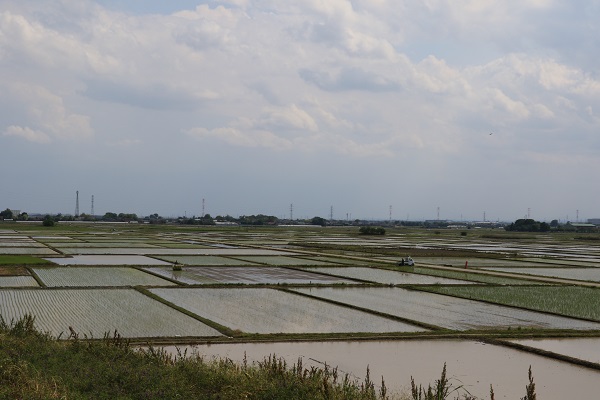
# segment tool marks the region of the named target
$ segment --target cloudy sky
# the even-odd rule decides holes
[[[90,212],[92,194],[96,215],[110,212],[158,213],[165,216],[200,215],[204,198],[206,214],[235,216],[261,213],[283,217],[299,218],[316,216],[340,218],[388,218],[401,219],[436,219],[455,219],[512,221],[528,214],[538,220],[600,218],[600,63],[600,2],[596,0],[420,0],[283,0],[202,0],[0,0],[0,207],[31,212],[74,213],[76,190],[80,199],[80,212]]]

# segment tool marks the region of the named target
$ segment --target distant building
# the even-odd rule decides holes
[[[575,228],[578,232],[597,232],[598,228],[598,226],[592,223],[572,223],[571,226]]]
[[[595,226],[600,226],[600,218],[591,218],[593,219],[589,219],[588,218],[587,223],[597,225]]]

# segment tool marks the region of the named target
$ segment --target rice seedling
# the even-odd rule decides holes
[[[517,286],[483,287],[475,286],[447,287],[430,287],[426,290],[470,299],[480,300],[534,310],[554,313],[566,316],[600,321],[600,289],[571,286]]]

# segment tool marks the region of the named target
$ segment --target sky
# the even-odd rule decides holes
[[[79,212],[90,213],[93,195],[95,215],[110,212],[168,216],[269,214],[282,218],[306,218],[423,220],[428,219],[511,221],[528,216],[538,220],[582,221],[600,217],[600,63],[600,1],[516,0],[421,0],[289,0],[170,1],[156,0],[0,0],[0,207],[32,212],[74,214],[79,191]]]

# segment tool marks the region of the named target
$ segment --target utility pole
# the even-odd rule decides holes
[[[79,191],[76,191],[76,204],[75,213],[75,217],[79,217]]]

